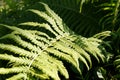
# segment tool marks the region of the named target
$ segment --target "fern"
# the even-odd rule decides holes
[[[92,8],[95,8],[89,4],[87,5],[88,7],[86,8],[85,2],[86,4],[89,3],[97,2],[99,0],[71,0],[73,1],[66,0],[62,1],[58,0],[55,1],[51,0],[53,1],[42,0],[42,2],[44,2],[48,4],[58,15],[59,13],[60,18],[61,16],[63,20],[68,26],[69,24],[69,28],[76,32],[76,33],[84,36],[88,36],[86,37],[94,35],[96,33],[102,29],[99,28],[100,26],[98,25],[98,21],[95,19],[97,19],[95,15],[95,13],[90,13],[95,11],[92,11]],[[96,29],[96,26],[98,26],[99,29]]]
[[[119,28],[120,27],[117,27],[115,28],[116,25],[119,26],[119,12],[120,4],[120,0],[115,1],[117,0],[112,0],[109,2],[104,3],[100,5],[99,4],[100,10],[97,12],[102,11],[107,13],[100,19],[99,25],[100,24],[101,24],[103,29],[109,29],[113,31]],[[108,25],[109,25],[109,27],[104,27]]]
[[[101,45],[102,41],[102,40],[93,37],[89,38],[86,38],[78,35],[69,29],[59,16],[52,11],[46,4],[42,3],[40,4],[43,4],[46,11],[41,11],[33,9],[27,10],[36,14],[41,18],[45,20],[45,23],[33,22],[28,22],[22,23],[17,26],[12,26],[1,24],[1,26],[3,26],[13,31],[9,34],[0,37],[0,60],[3,61],[7,61],[7,63],[4,67],[0,67],[0,74],[3,75],[11,75],[5,79],[10,80],[16,80],[20,79],[29,80],[35,80],[37,79],[44,80],[48,79],[59,80],[61,79],[61,74],[64,78],[65,79],[70,79],[69,68],[71,69],[73,73],[77,73],[82,76],[83,69],[86,67],[88,71],[89,70],[91,69],[93,63],[92,62],[92,58],[99,62],[97,63],[104,62],[105,62],[105,58],[104,54],[106,53],[103,46]],[[30,29],[23,29],[22,26],[27,27],[32,28]]]
[[[18,4],[18,2],[17,3],[15,2],[17,1],[11,0],[12,1],[6,0],[9,6],[10,5],[12,6],[8,8],[6,12],[6,9],[2,12],[0,18],[1,16],[1,20],[0,22],[3,23],[8,24],[15,25],[19,23],[21,23],[25,21],[30,21],[37,20],[37,18],[33,18],[35,17],[31,16],[32,17],[21,15],[24,14],[25,10],[30,8],[34,8],[39,10],[41,8],[38,3],[40,1],[45,3],[49,5],[50,7],[51,8],[57,13],[70,28],[71,29],[77,33],[78,34],[89,37],[90,36],[94,35],[96,33],[101,31],[101,28],[97,28],[96,30],[96,26],[100,27],[102,27],[98,25],[98,20],[96,20],[98,17],[98,15],[93,12],[96,12],[90,9],[95,8],[92,6],[90,6],[89,3],[97,2],[100,0],[61,0],[63,1],[59,0],[48,0],[50,1],[46,0],[37,0],[33,1],[27,0],[22,0],[22,2],[19,2],[21,4]],[[88,6],[86,10],[86,3],[87,5],[88,3],[87,7]],[[7,18],[9,20],[4,20]],[[13,5],[11,4],[16,3]],[[3,14],[5,13],[6,15]],[[91,13],[92,11],[93,13]],[[83,25],[84,23],[84,27]]]
[[[119,54],[116,58],[116,60],[114,61],[114,65],[115,64],[117,69],[120,70],[120,56]]]

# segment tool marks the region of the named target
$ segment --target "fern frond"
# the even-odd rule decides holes
[[[51,8],[47,7],[49,6],[44,3],[41,3],[44,5],[47,12],[49,16],[51,16],[55,21],[58,26],[58,27],[61,31],[65,32],[64,29],[65,31],[63,24],[64,24],[61,18],[56,14],[52,11],[49,9]],[[68,31],[68,30],[67,29],[67,31]]]
[[[24,22],[26,23],[22,23],[18,25],[23,25],[30,26],[35,27],[33,26],[43,27],[48,30],[52,32],[52,34],[53,32],[55,36],[58,36],[58,34],[46,23],[41,24],[36,22]]]
[[[99,33],[93,36],[95,38],[101,39],[105,39],[106,37],[110,36],[111,32],[112,31],[106,31]]]
[[[21,71],[21,73],[24,72],[25,72],[26,68],[24,67],[15,67],[11,68],[0,68],[0,74],[5,74],[16,73],[20,73]]]
[[[14,78],[17,79],[30,79],[28,80],[34,79],[32,80],[40,79],[47,80],[45,79],[61,80],[61,74],[64,80],[65,79],[69,79],[70,75],[69,76],[69,72],[78,73],[79,76],[82,75],[83,69],[86,68],[89,70],[91,69],[93,63],[92,58],[94,57],[98,63],[106,61],[105,60],[105,58],[103,50],[100,47],[104,48],[101,44],[102,42],[103,41],[93,37],[87,38],[80,36],[76,34],[68,28],[68,27],[56,13],[49,8],[46,4],[42,3],[44,5],[46,12],[32,9],[29,9],[29,10],[45,20],[45,24],[44,21],[42,24],[37,22],[26,22],[19,24],[19,27],[15,26],[1,25],[13,31],[12,32],[8,34],[1,37],[0,38],[0,49],[2,54],[0,54],[0,60],[7,61],[8,61],[7,65],[4,66],[4,68],[0,68],[0,74],[4,74],[8,75],[13,73],[17,73],[12,75],[7,79],[10,80]],[[13,42],[8,41],[6,44],[3,40],[12,40]],[[31,27],[34,29],[26,29],[26,25],[27,27]],[[24,26],[24,30],[22,27],[20,26]],[[52,35],[49,34],[51,33]],[[8,68],[5,67],[7,66]],[[24,76],[22,75],[25,74]]]
[[[113,1],[101,4],[100,6],[101,8],[99,9],[105,12],[106,12],[108,13],[106,14],[101,18],[100,23],[101,24],[102,24],[103,29],[109,29],[113,31],[114,31],[114,26],[115,28],[116,24],[119,24],[119,11],[120,13],[119,9],[120,5],[120,0],[114,1],[116,0],[113,0]],[[108,26],[109,24],[109,27],[108,28],[104,26]],[[107,12],[108,10],[110,12]],[[117,28],[118,30],[118,27]]]
[[[67,39],[63,38],[59,40],[61,41],[67,46],[73,49],[80,54],[77,55],[81,54],[79,55],[82,56],[86,58],[89,62],[90,63],[90,67],[92,67],[92,64],[90,56],[87,52],[78,45],[76,45],[76,44],[71,41],[73,40],[68,40],[68,39],[72,39],[76,40],[73,38],[77,38],[73,36],[71,38],[67,38],[69,37],[71,37],[69,36],[67,37],[66,36]]]
[[[1,39],[6,39],[6,38],[14,40],[14,41],[20,45],[25,48],[27,48],[32,51],[36,50],[34,51],[40,51],[41,49],[37,47],[34,45],[33,45],[30,43],[26,41],[22,40],[20,36],[17,36],[13,34],[10,34],[6,35],[0,38]]]
[[[116,60],[114,62],[115,65],[118,70],[120,71],[120,56],[119,54],[116,58]]]
[[[16,46],[7,44],[0,44],[0,49],[7,50],[13,52],[15,54],[17,54],[21,56],[31,57],[35,54],[33,54],[30,52]]]
[[[57,34],[61,34],[59,35],[63,34],[63,31],[60,30],[55,21],[55,19],[54,19],[47,14],[43,12],[41,12],[38,10],[31,10],[33,9],[29,10],[30,11],[45,19],[47,21],[53,26],[50,27],[54,28],[55,31],[59,33]]]
[[[44,43],[39,41],[34,38],[36,37],[29,32],[30,31],[20,29],[20,28],[10,26],[4,25],[2,25],[10,29],[15,30],[16,30],[16,34],[17,34],[21,35],[30,40],[32,41],[30,42],[32,42],[38,46],[43,47],[45,47],[42,45],[46,45],[48,44],[44,44]]]
[[[89,68],[86,61],[83,57],[84,56],[78,55],[80,54],[73,49],[63,44],[65,43],[62,42],[58,42],[54,44],[54,47],[58,49],[59,50],[60,50],[69,55],[72,56],[75,61],[75,63],[76,61],[79,68],[79,60],[78,62],[79,59],[85,63],[88,69],[89,69]],[[73,53],[74,53],[74,54],[73,55]]]
[[[82,48],[89,52],[89,53],[95,57],[98,61],[99,63],[99,56],[101,58],[104,63],[105,57],[102,53],[101,55],[102,51],[98,48],[99,46],[99,44],[97,42],[89,41],[89,39],[87,40],[83,43],[87,44],[85,46],[84,44]],[[93,49],[94,49],[94,50],[93,51]],[[93,53],[94,53],[94,54],[93,55]]]
[[[18,80],[23,78],[27,76],[24,75],[26,74],[20,73],[16,75],[14,75],[14,76],[7,79],[5,80],[14,80],[12,79],[17,80]]]

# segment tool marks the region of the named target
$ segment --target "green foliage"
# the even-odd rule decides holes
[[[46,4],[42,3],[44,5],[45,11],[41,11],[33,9],[29,9],[28,11],[32,12],[38,15],[38,17],[43,19],[43,23],[35,22],[26,22],[22,23],[17,26],[10,26],[2,24],[0,26],[4,28],[5,29],[9,29],[10,33],[6,34],[2,34],[0,38],[0,60],[2,64],[3,60],[7,62],[3,65],[0,64],[0,75],[3,79],[12,80],[17,80],[21,79],[28,80],[38,80],[36,79],[44,80],[49,79],[47,80],[54,79],[52,80],[72,79],[84,79],[83,73],[87,68],[87,71],[91,70],[93,65],[94,65],[94,59],[96,62],[96,64],[102,63],[106,62],[105,55],[106,55],[106,51],[102,45],[102,39],[99,39],[99,34],[94,36],[95,37],[86,38],[78,35],[69,29],[62,19],[47,6]],[[104,37],[109,36],[110,32],[108,31],[109,32],[99,33],[104,36]],[[1,76],[6,76],[7,74],[7,77],[3,77]],[[74,77],[70,77],[73,76],[74,73]]]
[[[103,3],[99,5],[99,11],[97,12],[103,11],[101,12],[105,12],[107,13],[103,15],[105,16],[102,16],[101,20],[100,18],[100,23],[98,24],[102,24],[101,25],[104,30],[106,29],[109,30],[107,29],[113,30],[113,31],[118,29],[120,25],[119,24],[119,20],[120,22],[119,17],[120,17],[119,14],[120,4],[120,0],[110,0],[110,2]]]
[[[120,66],[119,60],[120,50],[120,26],[119,22],[120,13],[119,8],[120,10],[120,0],[5,0],[5,4],[0,7],[0,24],[9,24],[0,26],[0,42],[2,46],[0,49],[1,57],[4,58],[0,60],[0,66],[3,73],[1,73],[0,79],[3,80],[7,78],[12,77],[15,79],[27,77],[33,80],[37,78],[46,79],[46,78],[51,79],[53,75],[49,75],[40,69],[43,68],[34,67],[34,65],[37,61],[42,63],[46,60],[45,65],[50,63],[52,61],[57,60],[59,64],[56,64],[61,68],[55,68],[57,73],[55,73],[59,79],[63,80],[68,77],[63,75],[68,75],[70,80],[82,80],[80,79],[89,80],[119,80],[120,70],[119,66]],[[40,51],[44,57],[43,53],[45,52],[46,56],[50,57],[51,61],[45,59],[45,58],[40,59],[40,61],[38,59],[39,54],[36,53]],[[39,1],[49,5],[50,8],[55,11],[55,13],[47,8],[46,9],[38,3]],[[27,68],[29,72],[27,73],[22,69]],[[22,71],[14,71],[19,67]],[[63,68],[67,73],[60,72]],[[48,48],[48,50],[42,50],[47,46]],[[72,53],[77,54],[77,56],[73,56]],[[29,56],[30,53],[32,57],[24,57]],[[16,60],[12,62],[11,58]],[[59,17],[54,14],[57,13]],[[9,25],[14,25],[15,26],[7,26]],[[109,29],[111,31],[105,31]],[[103,33],[97,33],[101,31]],[[29,64],[24,62],[27,62],[28,60]],[[10,71],[9,68],[13,68]],[[51,44],[51,46],[48,46],[47,45]],[[23,63],[20,64],[21,60]],[[77,67],[79,63],[79,68]],[[32,14],[31,12],[36,13]],[[36,74],[35,76],[32,74]],[[91,38],[84,38],[89,37]],[[107,52],[106,54],[105,49]],[[8,58],[4,57],[7,56]],[[39,70],[40,72],[36,71]],[[31,66],[30,64],[31,61]],[[28,68],[29,65],[29,70]]]
[[[91,36],[97,33],[102,31],[100,26],[99,25],[98,15],[96,14],[95,13],[94,9],[91,8],[95,8],[95,6],[91,4],[95,3],[93,2],[97,2],[100,0],[48,0],[50,1],[46,0],[20,0],[22,1],[19,5],[19,6],[16,4],[18,6],[16,10],[14,9],[11,11],[11,9],[9,10],[5,10],[1,16],[1,18],[0,22],[7,24],[15,25],[22,22],[27,21],[31,19],[34,20],[35,18],[31,16],[31,17],[24,16],[25,12],[24,14],[25,10],[26,10],[30,8],[38,9],[42,9],[41,8],[38,3],[40,1],[45,3],[49,5],[50,7],[51,8],[57,13],[70,28],[71,29],[77,33],[78,34],[89,37],[90,36]],[[96,27],[96,26],[98,26],[97,30]],[[3,20],[5,19],[7,18],[7,20]],[[12,1],[14,0],[10,0]],[[15,8],[15,6],[13,7]],[[84,23],[84,27],[83,25]],[[86,9],[87,8],[89,9]]]

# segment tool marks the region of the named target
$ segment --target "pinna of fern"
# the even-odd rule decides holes
[[[102,26],[103,30],[107,30],[105,29],[109,30],[116,31],[118,30],[120,25],[119,24],[120,18],[119,20],[120,14],[119,15],[120,12],[120,0],[110,0],[110,1],[103,3],[98,6],[99,8],[98,12],[102,11],[103,12],[107,14],[104,14],[104,17],[103,15],[99,22],[100,25]]]
[[[44,23],[34,22],[27,22],[19,24],[19,26],[12,26],[1,24],[0,26],[3,26],[8,29],[12,32],[1,37],[0,38],[0,61],[6,61],[6,65],[5,63],[3,67],[0,63],[0,76],[7,75],[9,76],[4,79],[11,80],[16,80],[20,79],[29,80],[49,80],[54,79],[52,80],[70,79],[71,72],[79,75],[80,76],[82,76],[82,73],[84,68],[88,70],[90,70],[93,64],[92,58],[94,58],[98,63],[103,62],[105,62],[105,54],[106,52],[104,48],[101,44],[102,40],[93,37],[89,38],[87,38],[80,36],[76,34],[67,27],[60,17],[51,10],[46,4],[42,3],[44,5],[45,11],[41,11],[33,9],[27,10],[36,14],[41,18],[45,20],[45,22]],[[29,27],[31,29],[25,29],[25,27]],[[79,80],[83,78],[79,77]],[[24,29],[21,27],[24,26]],[[106,33],[109,34],[110,32]]]

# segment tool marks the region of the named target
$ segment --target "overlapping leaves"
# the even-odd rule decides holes
[[[12,74],[6,79],[9,80],[13,80],[21,79],[34,80],[39,79],[43,80],[50,79],[59,80],[61,79],[61,75],[65,78],[63,79],[68,79],[70,78],[69,74],[70,74],[68,69],[71,68],[72,72],[77,73],[82,76],[82,70],[86,67],[88,71],[92,66],[92,61],[91,56],[98,62],[104,62],[105,58],[104,53],[106,53],[104,47],[101,45],[102,41],[98,39],[93,37],[89,38],[85,38],[81,36],[77,35],[67,27],[60,17],[53,12],[46,4],[42,3],[44,6],[46,11],[45,12],[33,9],[28,10],[36,14],[45,21],[44,23],[32,22],[27,22],[19,24],[19,27],[14,26],[10,26],[1,24],[1,26],[3,26],[11,30],[11,33],[0,37],[0,60],[3,61],[8,61],[3,65],[5,66],[0,65],[0,73],[1,75],[5,75]],[[20,27],[24,25],[24,29]],[[30,29],[27,28],[29,27]]]

